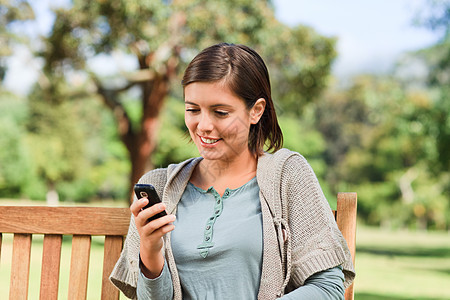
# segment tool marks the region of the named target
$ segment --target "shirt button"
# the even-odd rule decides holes
[[[210,237],[208,235],[206,238],[205,236],[205,241],[209,241]]]
[[[212,227],[209,225],[207,227],[206,225],[206,230],[208,230]]]
[[[218,201],[217,199],[217,204],[220,204],[221,202],[220,198]]]
[[[216,209],[215,214],[218,215],[220,211],[218,209],[217,211]]]

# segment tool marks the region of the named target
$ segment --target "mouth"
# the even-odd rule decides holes
[[[216,143],[222,139],[217,139],[202,137],[200,135],[200,139],[202,143],[208,145],[212,145]]]

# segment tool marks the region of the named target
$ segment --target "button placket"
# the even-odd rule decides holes
[[[214,243],[212,242],[213,236],[213,231],[215,222],[221,214],[223,210],[223,200],[217,192],[213,188],[211,191],[215,199],[214,211],[214,215],[208,219],[205,226],[203,242],[196,248],[200,250],[200,255],[205,259],[209,253],[209,249],[213,247]]]

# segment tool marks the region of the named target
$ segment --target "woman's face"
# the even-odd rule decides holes
[[[200,154],[204,159],[229,161],[245,153],[250,153],[248,146],[248,140],[250,125],[258,122],[260,118],[258,108],[262,105],[254,105],[249,111],[246,107],[244,101],[232,93],[223,83],[219,82],[208,83],[202,82],[196,82],[188,85],[184,88],[185,100],[185,122],[191,137],[198,149]],[[265,101],[262,106],[262,113],[264,109]],[[265,100],[261,99],[256,102],[260,102]]]

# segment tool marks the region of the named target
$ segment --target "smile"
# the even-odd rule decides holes
[[[206,144],[213,144],[220,140],[221,139],[211,139],[200,137],[201,141]]]

